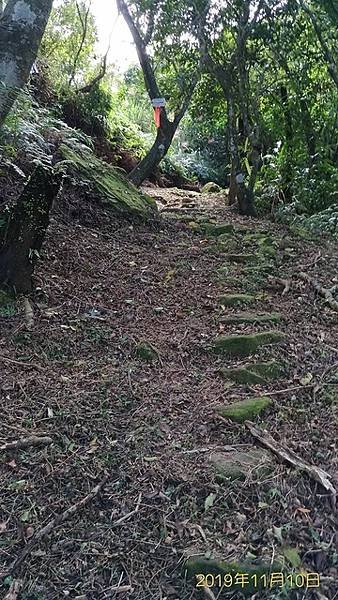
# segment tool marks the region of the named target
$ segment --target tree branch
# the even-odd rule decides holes
[[[334,59],[330,49],[323,37],[321,29],[313,13],[309,7],[304,0],[300,0],[300,4],[304,11],[310,19],[316,34],[326,60],[328,64],[327,65],[328,71],[338,89],[338,70]]]
[[[76,7],[79,18],[81,23],[82,29],[82,34],[80,44],[77,52],[75,56],[72,71],[69,80],[68,84],[70,87],[74,80],[76,73],[77,64],[85,43],[88,27],[88,21],[90,10],[91,4],[91,0],[90,0],[87,9],[83,18],[80,7],[78,2],[76,0]]]
[[[107,69],[107,59],[109,51],[109,47],[108,49],[102,60],[102,61],[99,73],[87,84],[84,86],[78,89],[76,93],[90,93],[94,86],[101,80],[102,80],[106,73]]]
[[[138,56],[143,73],[147,91],[150,99],[161,96],[154,73],[150,58],[146,50],[146,45],[140,34],[140,33],[132,17],[127,4],[124,0],[117,0],[117,8],[124,18],[130,30],[135,44]]]

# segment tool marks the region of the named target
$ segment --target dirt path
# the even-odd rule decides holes
[[[310,242],[270,222],[243,220],[224,207],[221,199],[166,193],[161,207],[178,206],[200,210],[164,212],[161,226],[136,226],[114,221],[102,210],[96,224],[87,213],[70,228],[62,213],[56,213],[49,234],[48,246],[39,270],[33,331],[27,331],[22,313],[2,306],[0,362],[1,382],[1,443],[33,435],[52,437],[52,445],[1,452],[0,567],[3,598],[14,580],[21,583],[21,600],[133,598],[137,599],[240,598],[242,592],[257,593],[259,598],[282,598],[286,588],[254,590],[234,577],[232,589],[196,590],[194,577],[183,577],[187,558],[201,556],[234,564],[236,572],[262,575],[277,571],[321,574],[320,587],[305,588],[306,575],[287,597],[334,599],[337,576],[334,518],[327,492],[303,473],[266,455],[238,416],[243,406],[228,407],[246,399],[266,397],[271,401],[249,407],[251,420],[302,458],[326,470],[337,485],[334,409],[337,401],[338,353],[337,315],[302,281],[295,278],[289,292],[282,296],[283,287],[268,276],[286,278],[304,270],[329,288],[337,283],[337,248],[325,240]],[[15,572],[8,573],[25,546],[49,520],[84,498],[107,474],[109,478],[100,493],[42,540],[37,542]],[[248,339],[229,343],[220,338],[270,332],[283,334],[278,343],[263,345],[243,355]],[[243,372],[228,370],[246,366],[251,380],[243,384]],[[275,363],[271,371],[258,371],[257,363]],[[221,231],[214,223],[227,224]],[[216,353],[221,344],[226,353]]]

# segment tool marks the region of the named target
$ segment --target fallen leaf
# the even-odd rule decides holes
[[[0,534],[6,531],[7,530],[7,526],[6,522],[0,522]]]
[[[301,565],[301,559],[298,552],[296,548],[293,548],[289,546],[286,546],[281,548],[282,553],[284,557],[288,560],[292,567],[297,568]]]
[[[213,506],[215,498],[216,498],[216,494],[212,493],[205,499],[205,501],[204,506],[206,511]]]
[[[313,378],[312,372],[311,374],[310,372],[308,373],[300,379],[300,384],[304,386],[308,385],[312,380]]]
[[[30,520],[30,509],[27,509],[21,514],[20,519],[22,522],[26,522]]]
[[[282,528],[283,527],[277,527],[273,526],[273,533],[275,538],[281,543],[283,543]]]
[[[5,600],[17,600],[18,596],[20,592],[21,585],[21,581],[19,580],[14,580],[11,584],[9,590],[4,599]]]

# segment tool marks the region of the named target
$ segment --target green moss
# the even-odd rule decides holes
[[[278,313],[255,314],[247,313],[240,313],[242,314],[237,314],[225,317],[222,317],[221,322],[227,324],[243,324],[266,323],[280,323],[282,316]]]
[[[136,346],[135,351],[135,355],[142,360],[149,362],[151,362],[158,358],[158,354],[157,352],[149,343],[145,342],[141,342]]]
[[[244,254],[228,254],[226,258],[227,258],[228,261],[242,264],[250,262],[251,263],[256,261],[257,259],[257,255],[253,254],[246,254],[242,253]]]
[[[282,372],[283,368],[281,364],[274,361],[271,361],[266,363],[258,363],[232,369],[222,369],[221,374],[225,379],[229,379],[237,383],[246,385],[247,384],[263,384],[268,381],[278,379]]]
[[[206,222],[201,222],[200,227],[201,231],[206,235],[212,237],[218,237],[223,235],[228,234],[232,235],[234,231],[233,225],[228,223],[223,223],[217,224]]]
[[[220,415],[233,421],[238,423],[242,423],[247,420],[250,420],[257,416],[269,406],[270,406],[272,402],[270,398],[266,397],[256,397],[237,402],[229,405],[217,407],[217,411]]]
[[[227,586],[225,590],[235,592],[240,597],[241,595],[248,596],[267,586],[264,580],[268,579],[269,573],[280,571],[280,565],[274,564],[265,564],[261,562],[246,561],[229,563],[221,560],[213,559],[208,559],[203,556],[195,556],[188,559],[184,566],[184,570],[187,577],[194,580],[195,584],[203,583],[203,576],[210,574],[215,577],[215,591],[222,587],[218,585],[218,576],[227,576],[227,584],[231,581],[229,577],[231,575],[233,582],[233,586]],[[243,588],[237,583],[236,574],[244,574],[247,576],[246,583]]]
[[[0,289],[0,317],[9,317],[13,316],[17,313],[17,309],[14,295],[6,290]]]
[[[214,193],[218,193],[224,191],[219,185],[214,182],[208,182],[202,187],[201,192],[203,194]]]
[[[275,344],[281,342],[285,339],[285,335],[283,333],[276,331],[270,331],[249,335],[219,336],[214,342],[212,347],[213,351],[219,354],[224,354],[235,357],[247,356],[256,352],[259,347],[271,344]]]
[[[232,307],[230,306],[235,306],[243,304],[249,304],[255,302],[255,296],[247,294],[227,294],[219,297],[219,303],[223,306]]]
[[[215,453],[210,456],[210,462],[214,468],[218,479],[222,480],[226,479],[235,480],[245,480],[250,475],[251,477],[265,475],[272,471],[273,467],[273,463],[271,459],[271,455],[265,450],[257,448],[251,448],[246,451],[232,452],[223,452]]]
[[[148,196],[142,193],[126,179],[122,171],[106,163],[98,158],[87,148],[76,152],[63,143],[60,147],[60,152],[67,162],[67,166],[69,170],[77,175],[81,181],[88,181],[99,195],[106,201],[107,205],[112,211],[123,214],[144,219],[153,216],[157,213],[157,209],[155,201]]]

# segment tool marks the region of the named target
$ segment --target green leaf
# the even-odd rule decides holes
[[[251,175],[251,171],[252,169],[247,158],[245,158],[244,161],[245,166],[248,174],[249,176]]]
[[[275,538],[282,544],[284,540],[283,541],[282,530],[284,528],[280,527],[277,527],[273,526],[273,533]]]
[[[30,509],[27,509],[21,514],[20,519],[23,522],[28,522],[30,519]]]
[[[308,385],[312,380],[313,378],[312,372],[311,374],[310,372],[308,373],[300,379],[300,384],[304,386]]]
[[[282,553],[283,555],[292,566],[292,567],[297,568],[301,565],[301,559],[298,552],[295,548],[288,546],[286,546],[282,548]]]
[[[213,506],[215,498],[216,498],[216,494],[212,493],[205,499],[205,501],[204,506],[206,511]]]
[[[27,483],[26,480],[18,480],[9,484],[9,489],[17,491],[21,491],[25,488]]]

